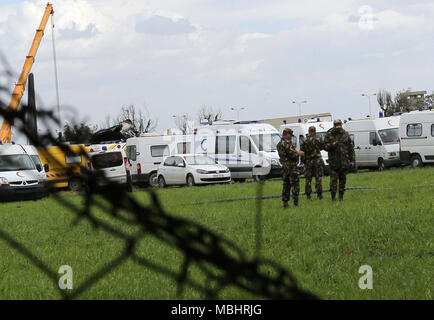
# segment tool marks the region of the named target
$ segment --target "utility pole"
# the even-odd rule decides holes
[[[369,116],[372,117],[371,108],[371,104],[370,97],[372,96],[376,96],[376,93],[374,93],[370,95],[363,93],[362,92],[362,96],[364,96],[368,98],[369,108]]]
[[[298,104],[299,108],[299,116],[301,116],[301,104],[306,103],[307,103],[307,100],[299,101],[295,101],[295,100],[291,102],[294,104]]]
[[[243,110],[247,109],[247,107],[241,107],[239,108],[235,107],[231,107],[231,111],[232,110],[237,112],[237,120],[239,120],[239,113],[242,109]]]

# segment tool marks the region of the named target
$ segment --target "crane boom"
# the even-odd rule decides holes
[[[54,14],[53,8],[52,4],[48,3],[47,4],[41,23],[39,27],[36,31],[34,39],[28,54],[25,60],[25,62],[18,80],[14,88],[10,102],[8,106],[7,111],[17,111],[19,105],[22,97],[24,93],[26,83],[42,38],[44,34],[44,31],[50,15]],[[2,143],[9,143],[11,140],[12,131],[11,130],[11,124],[4,118],[0,132],[0,139]]]

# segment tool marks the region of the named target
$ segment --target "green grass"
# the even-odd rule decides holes
[[[376,190],[353,191],[345,193],[345,202],[332,203],[327,192],[323,201],[315,199],[309,202],[301,195],[300,207],[283,210],[279,199],[263,200],[263,231],[262,256],[274,260],[292,272],[302,288],[309,290],[323,299],[433,299],[434,251],[433,245],[434,225],[434,186],[427,186],[434,182],[434,167],[419,169],[395,169],[382,172],[367,172],[348,175],[347,186],[374,186]],[[0,204],[0,228],[41,258],[51,269],[56,270],[62,265],[71,265],[74,273],[74,287],[76,288],[123,250],[123,243],[101,230],[94,230],[86,220],[73,227],[74,213],[51,197],[40,201],[17,202]],[[234,242],[251,258],[255,255],[255,231],[254,222],[256,201],[251,200],[190,206],[185,204],[199,201],[256,196],[256,183],[236,183],[228,185],[157,190],[165,211],[193,220]],[[174,281],[128,260],[78,297],[86,299],[177,299],[177,287]],[[0,240],[0,299],[57,299],[61,297],[55,284],[28,260]],[[179,252],[146,235],[136,250],[140,255],[175,271],[179,270],[182,256]],[[362,290],[358,287],[359,267],[366,264],[373,268],[373,290]],[[221,293],[221,298],[234,299],[253,297],[230,286]],[[275,195],[281,193],[281,180],[265,182],[263,195]],[[186,287],[182,299],[199,299],[204,297],[194,289]],[[82,203],[80,195],[65,192],[61,196],[81,207]],[[144,203],[149,203],[148,193],[136,189],[134,196]],[[189,275],[200,282],[203,276],[193,267]],[[122,230],[133,233],[137,228],[117,224]],[[95,209],[94,214],[116,224]],[[324,177],[323,188],[328,189],[329,179]],[[300,190],[304,191],[304,182],[302,178]]]

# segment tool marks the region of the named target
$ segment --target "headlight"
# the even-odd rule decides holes
[[[278,159],[271,159],[271,165],[281,166],[280,165],[280,163]]]
[[[0,177],[0,184],[3,185],[8,185],[9,184],[8,179],[7,179],[4,177]]]
[[[200,174],[207,174],[208,172],[206,170],[198,169],[195,171]]]
[[[225,171],[227,173],[231,172],[230,171],[229,168],[226,168]]]

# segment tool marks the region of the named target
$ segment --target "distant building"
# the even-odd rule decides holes
[[[311,119],[315,119],[319,118],[321,122],[322,121],[332,121],[332,115],[329,113],[321,113],[317,114],[311,114],[307,115],[295,116],[279,118],[266,119],[262,120],[262,122],[270,124],[279,130],[279,129],[282,124],[289,123],[293,123],[298,122],[301,117],[301,122],[306,122]]]
[[[412,104],[416,102],[417,100],[424,99],[425,94],[427,94],[427,91],[407,91],[406,94],[409,100],[410,100],[410,104]]]

